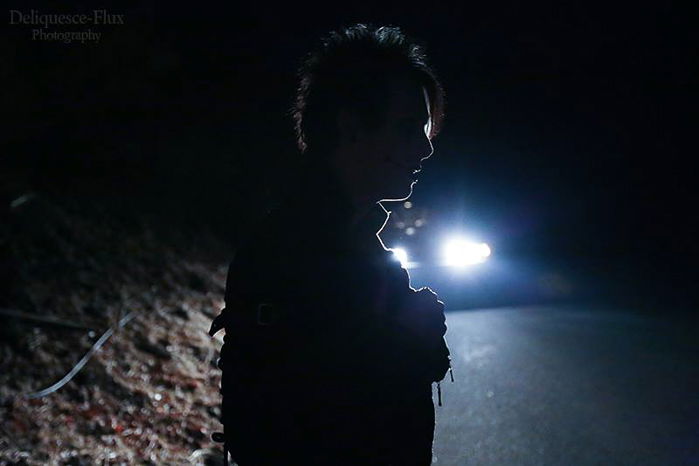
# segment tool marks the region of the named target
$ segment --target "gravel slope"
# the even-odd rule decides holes
[[[0,300],[0,374],[0,464],[217,464],[220,448],[210,440],[211,433],[222,429],[219,420],[219,372],[215,364],[222,341],[206,335],[210,322],[221,307],[230,248],[208,232],[184,227],[167,227],[160,222],[130,213],[127,206],[112,210],[93,202],[46,199],[30,195],[25,202],[10,209],[0,224],[0,262],[2,266]],[[97,351],[74,379],[56,392],[34,400],[22,396],[46,387],[61,379],[107,329],[132,311],[135,317],[117,332]],[[8,316],[8,311],[58,319],[59,325]],[[69,322],[86,328],[71,328],[59,322]]]

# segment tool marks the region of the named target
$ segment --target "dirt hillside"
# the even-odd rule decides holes
[[[129,212],[128,206],[113,210],[94,201],[56,200],[29,193],[12,201],[0,225],[0,464],[57,465],[130,464],[217,464],[221,457],[219,445],[211,442],[211,433],[222,430],[219,421],[219,371],[215,366],[223,335],[213,339],[206,334],[212,318],[221,310],[230,247],[204,228],[173,226]],[[31,399],[26,396],[52,385],[66,375],[110,328],[115,331],[70,382],[48,395]]]

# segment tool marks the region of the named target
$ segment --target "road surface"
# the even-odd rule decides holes
[[[437,406],[436,387],[434,396],[437,422],[433,464],[466,466],[513,465],[605,465],[699,465],[699,338],[696,327],[672,318],[660,318],[592,308],[524,307],[447,313],[448,341],[452,354],[455,382],[442,381],[442,407]]]

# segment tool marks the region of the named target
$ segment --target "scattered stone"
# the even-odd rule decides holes
[[[214,418],[218,420],[221,416],[221,410],[219,406],[208,406],[206,410],[209,415]]]
[[[194,272],[190,272],[188,278],[188,284],[190,289],[204,293],[208,290],[208,286],[205,280],[199,275]]]
[[[186,309],[180,306],[181,307],[176,307],[172,312],[173,315],[184,320],[189,320],[189,314]]]
[[[168,360],[172,358],[171,354],[162,346],[150,343],[148,340],[142,339],[136,343],[136,347],[140,350],[161,358]]]

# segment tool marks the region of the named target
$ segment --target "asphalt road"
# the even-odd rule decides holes
[[[442,407],[437,406],[436,383],[434,396],[437,421],[434,448],[434,465],[513,465],[656,465],[660,466],[699,465],[699,335],[696,326],[676,317],[653,317],[626,312],[580,307],[526,307],[447,313],[447,338],[452,354],[455,382],[451,383],[448,377],[442,383]]]

